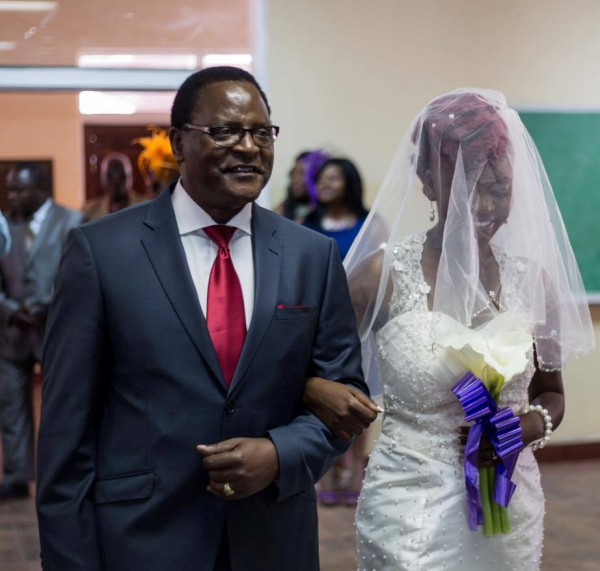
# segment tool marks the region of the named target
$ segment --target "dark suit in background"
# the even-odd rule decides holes
[[[171,141],[182,170],[182,183],[149,202],[75,229],[70,234],[49,318],[44,357],[44,383],[39,448],[38,511],[44,570],[53,571],[313,571],[319,568],[315,483],[347,446],[302,406],[306,377],[317,375],[366,389],[362,377],[359,343],[345,276],[335,243],[253,204],[251,210],[251,252],[254,275],[253,313],[241,355],[229,389],[220,367],[181,239],[172,200],[173,191],[186,193],[218,224],[225,224],[258,195],[268,179],[273,162],[273,136],[266,99],[250,74],[230,68],[209,68],[190,77],[181,88],[173,106]],[[230,125],[218,138],[183,127],[187,122],[202,125]],[[185,121],[175,111],[190,102]]]
[[[41,351],[47,312],[53,292],[54,284],[68,231],[79,224],[82,218],[81,213],[58,206],[48,198],[48,194],[36,178],[36,173],[26,162],[9,173],[9,196],[13,206],[9,224],[12,241],[12,247],[8,255],[0,260],[0,427],[3,448],[4,474],[3,484],[0,490],[0,499],[27,495],[27,483],[34,478],[33,447],[33,420],[31,396],[31,381],[34,365],[41,360]],[[32,231],[38,213],[44,210],[44,217]]]

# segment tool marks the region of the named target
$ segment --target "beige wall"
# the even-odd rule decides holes
[[[73,93],[51,94],[0,93],[0,121],[2,132],[0,139],[0,158],[5,159],[53,159],[55,197],[59,203],[74,208],[80,208],[84,197],[83,186],[83,157],[82,135],[78,111],[78,95]]]
[[[277,162],[272,185],[274,199],[280,199],[285,185],[285,175],[297,151],[316,146],[330,146],[356,160],[365,176],[371,200],[409,122],[430,99],[453,88],[474,86],[503,90],[512,106],[600,107],[600,36],[597,25],[600,20],[600,3],[595,0],[374,0],[307,0],[296,2],[272,0],[269,4],[269,91],[275,119],[283,129],[277,144]]]
[[[301,149],[324,145],[357,161],[363,173],[371,201],[385,173],[399,140],[414,115],[430,98],[460,86],[480,86],[503,90],[513,106],[600,107],[600,74],[598,69],[600,5],[596,0],[376,0],[305,0],[301,2],[270,0],[267,11],[268,89],[276,122],[282,126],[271,190],[275,201],[281,199],[292,157]],[[56,198],[64,205],[78,208],[83,200],[83,163],[82,132],[75,94],[0,94],[0,115],[1,121],[0,158],[54,158]],[[566,372],[567,412],[564,424],[554,438],[558,441],[600,440],[600,390],[600,349],[591,355],[571,364]],[[596,332],[600,337],[600,307],[594,313]]]
[[[457,87],[484,87],[503,90],[512,106],[600,107],[600,64],[599,3],[595,0],[377,0],[305,0],[298,2],[272,0],[269,4],[269,92],[274,115],[282,130],[277,146],[277,157],[272,186],[274,201],[282,199],[286,173],[296,152],[316,146],[330,147],[356,160],[364,176],[371,202],[395,150],[411,119],[431,98]],[[565,373],[567,408],[565,421],[555,436],[556,441],[600,440],[600,348],[588,357],[570,364]],[[600,308],[595,313],[596,334],[600,337]]]

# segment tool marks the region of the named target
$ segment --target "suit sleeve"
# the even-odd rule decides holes
[[[368,389],[363,379],[360,343],[356,328],[356,323],[345,274],[335,242],[331,240],[329,253],[327,277],[324,284],[322,300],[317,327],[313,342],[311,370],[307,371],[307,376],[319,376],[331,380],[353,385],[368,394]],[[349,448],[349,443],[335,438],[322,422],[311,413],[306,412],[287,425],[270,431],[269,435],[277,450],[280,467],[278,483],[280,501],[315,484],[339,456]]]
[[[101,288],[90,246],[81,230],[77,228],[69,233],[56,284],[54,298],[49,312],[43,358],[42,412],[39,432],[37,506],[43,568],[50,571],[101,571],[101,561],[96,533],[91,491],[95,476],[95,458],[97,423],[102,400],[100,386],[103,345],[103,304]]]

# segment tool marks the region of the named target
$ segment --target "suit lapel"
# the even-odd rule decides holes
[[[172,306],[194,344],[216,377],[222,380],[222,373],[214,350],[189,269],[185,255],[171,201],[171,192],[165,191],[149,204],[147,217],[144,223],[148,230],[141,242],[162,286]]]
[[[260,345],[276,309],[277,297],[282,261],[282,246],[276,236],[277,226],[272,216],[268,216],[262,208],[254,204],[252,218],[252,234],[255,282],[255,295],[253,313],[248,333],[232,383],[230,390],[234,390],[248,368]]]
[[[27,258],[27,264],[29,264],[38,254],[43,245],[47,244],[50,239],[52,233],[55,229],[57,220],[59,213],[58,207],[52,202],[43,221],[39,231],[32,243],[30,251]]]

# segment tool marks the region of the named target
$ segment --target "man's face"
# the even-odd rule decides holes
[[[170,135],[173,148],[181,169],[183,186],[191,197],[218,222],[226,222],[246,204],[255,200],[270,178],[274,156],[273,147],[257,147],[250,135],[246,134],[239,143],[231,147],[218,146],[208,134],[192,130],[172,128]],[[271,122],[266,106],[257,89],[251,84],[244,82],[226,81],[208,85],[199,95],[190,123],[197,125],[214,127],[223,126],[249,128],[270,126]]]
[[[119,160],[115,159],[111,159],[106,170],[106,176],[104,181],[104,185],[108,194],[113,197],[118,198],[126,197],[128,195],[127,180],[127,174],[123,163]]]
[[[10,217],[16,220],[28,220],[42,204],[47,197],[46,193],[43,190],[36,188],[34,176],[30,169],[13,169],[7,174],[6,184],[10,209]]]

